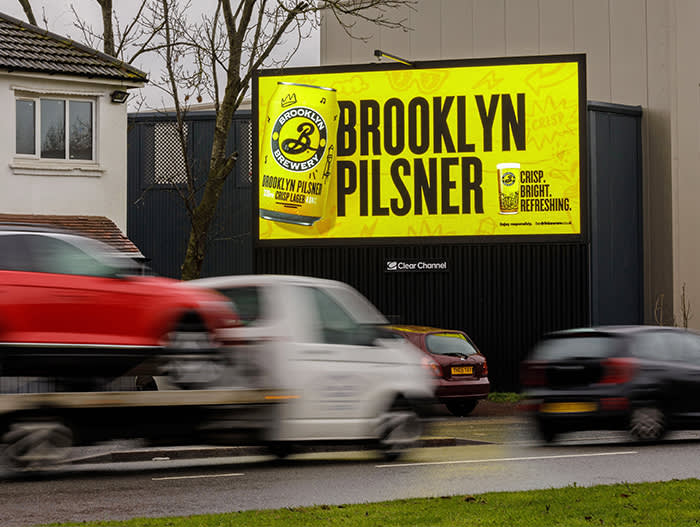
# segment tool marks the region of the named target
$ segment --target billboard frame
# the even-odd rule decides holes
[[[588,156],[586,54],[569,54],[417,61],[407,65],[399,63],[373,63],[266,69],[257,70],[252,77],[252,183],[253,197],[252,239],[255,247],[331,247],[346,246],[350,247],[377,246],[468,244],[521,244],[544,243],[589,243],[590,237]],[[259,144],[259,81],[261,77],[364,72],[398,71],[408,69],[439,69],[507,65],[568,63],[577,63],[578,83],[579,180],[579,198],[580,232],[572,234],[516,234],[416,236],[400,237],[390,236],[376,237],[260,239],[259,224],[260,195]]]

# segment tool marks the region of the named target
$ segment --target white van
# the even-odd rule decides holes
[[[308,277],[281,275],[243,275],[201,279],[188,282],[194,286],[216,289],[232,300],[244,326],[224,330],[223,340],[238,345],[233,347],[239,371],[249,376],[264,376],[266,384],[293,394],[294,398],[279,406],[280,418],[267,433],[267,441],[275,453],[282,456],[290,452],[294,444],[316,442],[329,443],[353,441],[376,444],[388,458],[394,458],[419,438],[422,428],[419,417],[420,410],[433,402],[434,382],[432,360],[407,341],[384,330],[387,320],[365,297],[348,285],[340,282]]]

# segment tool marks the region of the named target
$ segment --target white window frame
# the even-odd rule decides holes
[[[80,162],[94,163],[96,142],[95,137],[96,128],[95,124],[96,112],[96,100],[89,98],[83,98],[52,96],[48,95],[39,97],[31,97],[19,95],[15,97],[15,109],[17,101],[29,101],[34,103],[34,117],[35,121],[34,132],[34,154],[22,154],[17,152],[16,135],[15,136],[15,157],[40,160]],[[58,101],[64,103],[64,130],[65,156],[62,158],[47,158],[41,157],[41,142],[42,138],[41,123],[41,107],[42,101]],[[70,102],[87,102],[91,104],[91,149],[92,155],[91,159],[75,159],[70,157]],[[17,125],[15,112],[15,131]]]
[[[98,120],[98,107],[100,99],[104,97],[104,93],[86,92],[70,92],[46,90],[38,90],[15,86],[12,102],[12,119],[13,135],[12,142],[13,148],[12,152],[13,160],[10,165],[13,173],[18,175],[100,176],[106,171],[99,165],[98,136],[99,131]],[[65,105],[65,158],[41,158],[41,99],[63,101]],[[91,103],[92,135],[92,159],[70,159],[70,101]],[[17,153],[17,116],[16,112],[17,102],[21,100],[34,102],[34,154],[23,154]]]

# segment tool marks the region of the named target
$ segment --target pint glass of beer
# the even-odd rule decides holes
[[[519,209],[520,185],[520,163],[499,163],[497,166],[500,214],[513,214],[518,213]]]
[[[259,191],[260,217],[270,220],[300,225],[311,226],[324,215],[332,179],[335,175],[335,146],[339,111],[335,89],[294,83],[280,82],[269,104],[261,145]]]

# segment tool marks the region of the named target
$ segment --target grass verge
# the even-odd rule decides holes
[[[235,512],[226,514],[150,519],[136,519],[120,522],[87,522],[51,525],[90,527],[259,527],[293,526],[306,527],[337,525],[366,527],[385,526],[427,526],[434,527],[473,526],[544,527],[548,526],[585,527],[598,526],[675,527],[700,524],[700,479],[690,479],[665,482],[608,485],[583,488],[574,486],[558,489],[518,492],[501,492],[476,495],[404,500],[369,504],[332,506],[299,507],[274,510]]]
[[[511,392],[493,392],[488,394],[487,400],[491,402],[506,403],[516,403],[520,402],[523,398],[522,394]]]

